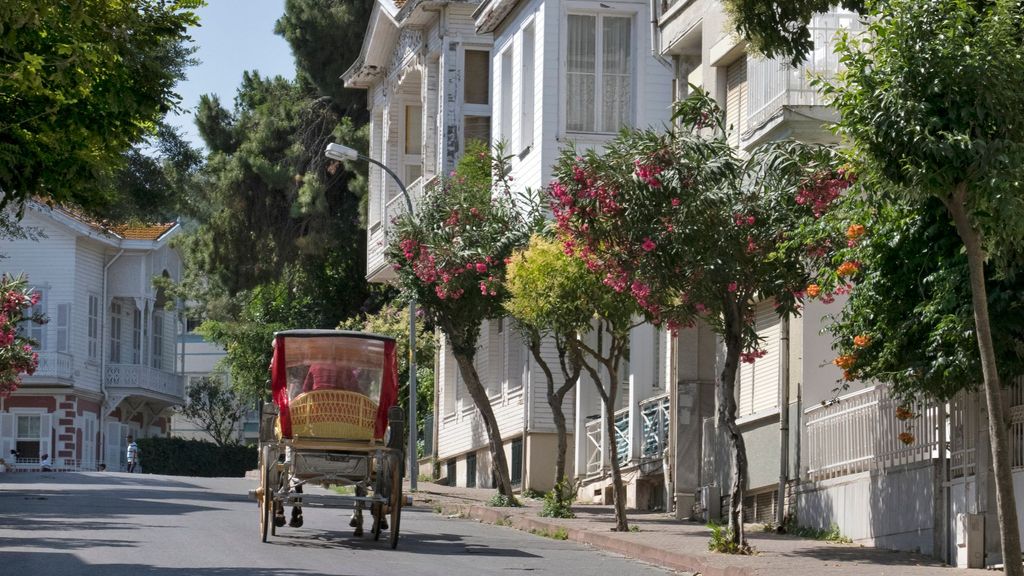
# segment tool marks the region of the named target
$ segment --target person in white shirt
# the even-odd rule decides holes
[[[127,438],[128,444],[126,458],[127,456],[127,472],[133,473],[139,460],[139,451],[138,446],[134,440],[133,436],[129,435]]]

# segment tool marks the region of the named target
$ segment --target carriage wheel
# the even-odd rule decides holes
[[[391,548],[396,549],[398,542],[402,500],[402,465],[404,460],[402,457],[402,452],[399,451],[395,453],[398,460],[392,459],[392,468],[390,508],[390,530],[389,543]]]
[[[265,446],[262,452],[260,475],[260,497],[259,501],[260,511],[260,534],[262,542],[267,542],[268,528],[273,527],[273,489],[271,481],[272,464],[269,461],[269,446]]]

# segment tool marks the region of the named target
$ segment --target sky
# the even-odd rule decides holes
[[[284,13],[284,0],[207,0],[209,5],[198,10],[201,25],[189,31],[198,50],[194,55],[201,63],[186,70],[187,79],[178,84],[175,91],[182,97],[183,114],[166,117],[169,123],[180,128],[187,139],[197,146],[203,146],[194,123],[194,113],[202,94],[217,94],[226,108],[232,108],[234,97],[244,71],[256,70],[265,76],[282,75],[289,79],[294,78],[294,60],[287,42],[273,32],[275,22]]]

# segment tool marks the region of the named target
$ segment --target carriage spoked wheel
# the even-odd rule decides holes
[[[273,486],[271,482],[272,464],[270,461],[270,453],[269,446],[265,446],[262,451],[260,465],[260,481],[259,500],[260,516],[259,523],[261,542],[267,542],[268,531],[273,525]]]
[[[389,504],[390,514],[390,527],[389,543],[391,548],[395,549],[398,543],[402,498],[402,464],[404,459],[402,451],[396,451],[390,460],[391,468],[391,496]]]

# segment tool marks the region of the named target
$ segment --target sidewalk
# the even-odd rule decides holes
[[[757,553],[748,557],[712,553],[707,550],[709,531],[703,524],[676,520],[668,514],[632,511],[628,513],[630,526],[637,526],[640,531],[625,533],[613,532],[614,514],[611,506],[581,505],[573,507],[576,519],[556,519],[539,517],[541,500],[522,499],[523,508],[497,508],[486,505],[496,490],[449,487],[428,482],[419,482],[414,498],[415,505],[433,509],[444,515],[464,517],[488,523],[506,525],[520,530],[552,533],[563,528],[570,540],[681,572],[712,576],[831,576],[836,575],[887,576],[991,576],[994,572],[982,570],[962,570],[948,567],[926,556],[864,547],[853,544],[837,544],[749,530],[746,537]]]

